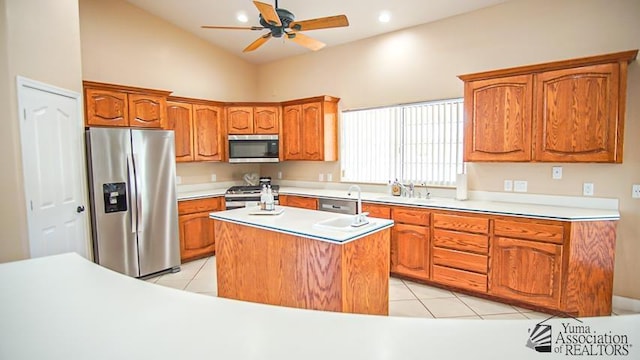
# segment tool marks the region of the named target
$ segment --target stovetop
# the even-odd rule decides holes
[[[233,186],[226,191],[226,194],[257,194],[261,193],[262,189],[262,186]],[[277,192],[279,189],[279,185],[271,185],[272,192]]]

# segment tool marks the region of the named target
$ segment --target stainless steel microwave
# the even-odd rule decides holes
[[[279,140],[278,135],[228,135],[229,155],[229,163],[248,163],[275,162],[279,162]]]

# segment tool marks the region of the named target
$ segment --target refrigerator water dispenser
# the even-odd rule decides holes
[[[120,183],[109,183],[103,184],[104,209],[105,213],[122,212],[127,212],[126,183],[122,182]]]

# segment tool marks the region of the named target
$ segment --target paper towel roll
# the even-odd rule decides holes
[[[467,200],[468,198],[467,178],[467,174],[465,173],[463,174],[457,174],[456,181],[456,200]]]

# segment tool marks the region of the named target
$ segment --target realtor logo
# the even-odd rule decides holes
[[[534,330],[529,329],[529,337],[526,346],[538,352],[545,353],[550,353],[552,349],[551,348],[551,344],[552,334],[551,325],[546,325],[539,323],[532,329]]]

